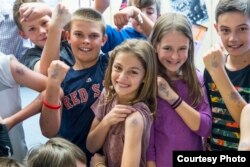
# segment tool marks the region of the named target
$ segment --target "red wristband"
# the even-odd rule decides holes
[[[43,105],[50,109],[54,109],[55,110],[60,109],[61,105],[61,103],[58,104],[60,105],[52,105],[47,102],[48,101],[43,100]]]

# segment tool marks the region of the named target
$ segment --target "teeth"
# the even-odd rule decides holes
[[[124,88],[129,86],[126,84],[118,83],[119,87],[120,87]]]
[[[90,49],[86,48],[80,48],[80,50],[86,52],[90,51]]]

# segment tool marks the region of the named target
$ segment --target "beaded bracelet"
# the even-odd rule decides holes
[[[50,109],[52,109],[56,110],[61,108],[61,103],[58,104],[60,105],[52,105],[47,102],[48,101],[43,100],[42,103],[43,101],[43,105]]]

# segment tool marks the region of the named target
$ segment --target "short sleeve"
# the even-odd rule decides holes
[[[96,117],[100,122],[106,114],[105,113],[105,103],[104,105],[105,96],[106,92],[104,88],[101,94],[96,101],[92,104],[91,108],[95,115],[95,119]]]
[[[17,59],[12,55],[6,55],[0,52],[0,83],[2,86],[11,87],[16,87],[17,85],[17,84],[12,75],[10,67],[10,63],[11,59]]]

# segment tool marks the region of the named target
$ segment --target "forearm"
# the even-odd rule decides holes
[[[200,115],[198,111],[197,111],[184,101],[182,101],[182,103],[175,109],[178,114],[183,120],[188,127],[193,131],[197,131],[199,129],[201,120],[200,117]]]
[[[240,122],[240,118],[241,112],[243,108],[247,103],[246,102],[241,96],[235,88],[228,77],[224,68],[218,68],[215,73],[210,73],[211,76],[217,87],[219,91],[228,110],[232,116],[235,121],[239,124]]]
[[[156,167],[156,165],[155,161],[147,161],[147,167]]]
[[[49,108],[44,105],[43,105],[41,114],[40,118],[40,122],[41,130],[44,136],[49,137],[54,137],[57,133],[60,127],[61,121],[61,108],[57,109],[53,109]],[[60,85],[59,87],[58,83],[50,83],[50,80],[49,80],[45,95],[43,100],[52,105],[57,105],[61,104],[60,95]]]
[[[177,101],[181,101],[177,99],[179,99],[181,98],[173,89],[167,86],[161,85],[160,84],[161,98],[162,98],[168,102],[182,119],[191,130],[196,131],[199,129],[200,123],[200,115],[197,111],[184,101],[182,100],[177,106],[175,105]]]
[[[54,25],[51,25],[49,29],[48,36],[46,43],[43,49],[42,56],[41,54],[40,67],[40,73],[47,75],[47,71],[49,66],[53,60],[59,60],[60,47],[61,41],[61,37],[62,29]]]
[[[240,135],[240,139],[239,146],[238,150],[250,150],[250,135],[249,131],[250,125],[250,104],[247,104],[244,108],[241,113],[240,128],[241,132]]]
[[[139,10],[140,9],[135,8],[134,13],[134,18],[137,20],[138,24],[141,24],[141,27],[146,36],[148,37],[152,31],[154,24],[154,22],[149,19],[146,15]]]
[[[89,132],[89,134],[87,138],[87,147],[89,151],[93,153],[99,150],[103,145],[110,128],[110,124],[109,126],[105,121],[102,120],[93,130]]]
[[[21,110],[15,114],[5,119],[5,122],[9,130],[17,124],[23,121],[36,114],[40,112],[42,107],[42,100],[40,94],[36,99],[31,102],[33,103],[31,103]]]
[[[110,5],[110,0],[94,0],[92,7],[96,10],[100,12],[101,13],[103,13]]]

